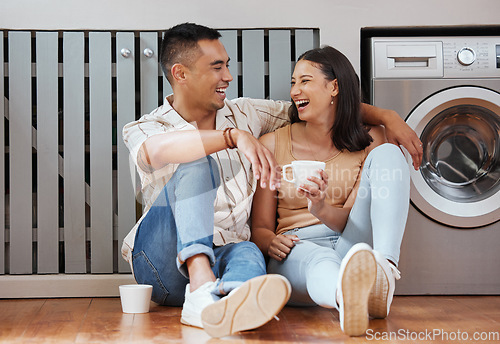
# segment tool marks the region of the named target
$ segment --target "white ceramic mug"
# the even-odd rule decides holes
[[[321,178],[318,170],[325,170],[325,164],[324,162],[309,160],[296,160],[289,164],[285,165],[282,169],[283,179],[288,182],[294,183],[296,187],[300,187],[300,185],[306,185],[317,186],[317,184],[311,181],[307,180],[308,177],[314,177]],[[291,167],[293,176],[292,180],[287,178],[287,169]]]
[[[145,313],[149,312],[151,298],[152,292],[152,286],[143,284],[131,284],[129,285],[120,285],[119,287],[122,309],[123,313]]]

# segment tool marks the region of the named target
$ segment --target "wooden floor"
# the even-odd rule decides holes
[[[456,297],[442,296],[395,297],[390,316],[384,320],[371,320],[369,329],[365,337],[351,338],[343,334],[339,325],[337,311],[318,307],[302,308],[286,307],[279,315],[280,321],[273,320],[259,329],[220,339],[211,339],[203,330],[179,324],[181,308],[163,307],[152,304],[150,314],[122,314],[119,298],[30,299],[14,300],[0,300],[0,343],[186,343],[190,344],[213,343],[343,343],[433,343],[437,342],[460,343],[500,343],[500,296],[460,296]],[[474,336],[480,336],[475,341]]]

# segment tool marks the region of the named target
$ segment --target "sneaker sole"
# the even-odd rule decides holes
[[[271,320],[276,314],[280,312],[289,299],[291,292],[291,286],[287,279],[279,275],[264,275],[252,279],[246,282],[240,287],[229,295],[211,305],[207,306],[202,312],[201,316],[205,331],[212,337],[222,337],[230,335],[240,331],[250,330],[261,326]]]
[[[369,299],[369,315],[374,318],[378,318],[382,319],[387,317],[387,305],[389,290],[389,282],[387,277],[382,267],[377,263],[377,275],[376,280],[371,292]]]
[[[203,326],[202,324],[198,324],[199,318],[200,317],[192,316],[190,315],[185,313],[181,313],[181,317],[180,322],[184,325],[190,326],[198,328],[203,328]]]
[[[344,333],[350,336],[359,336],[364,335],[369,325],[368,310],[368,301],[371,289],[376,278],[376,261],[371,251],[367,251],[363,250],[355,253],[349,260],[345,268],[342,280],[342,290],[344,306],[343,311],[344,316],[342,329]]]

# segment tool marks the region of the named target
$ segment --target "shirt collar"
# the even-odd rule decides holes
[[[164,101],[161,112],[162,114],[167,120],[170,123],[177,129],[191,129],[193,130],[197,128],[194,122],[188,122],[181,116],[177,112],[171,105],[168,99],[172,99],[173,95],[172,93],[164,98]],[[217,111],[216,116],[216,130],[222,130],[228,127],[236,127],[233,125],[234,121],[234,117],[233,113],[229,107],[228,104],[229,101],[226,98],[225,102],[224,107]]]

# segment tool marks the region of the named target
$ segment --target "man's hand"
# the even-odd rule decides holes
[[[250,133],[237,129],[235,129],[230,132],[237,147],[251,163],[254,176],[255,179],[260,180],[260,187],[265,188],[269,185],[270,190],[275,190],[279,187],[281,172],[273,154],[254,137]]]
[[[421,164],[422,160],[423,151],[422,147],[422,143],[416,134],[408,125],[403,119],[396,114],[396,117],[392,120],[384,124],[386,131],[386,135],[388,142],[401,146],[405,147],[409,154],[411,155],[414,169],[418,170]]]

